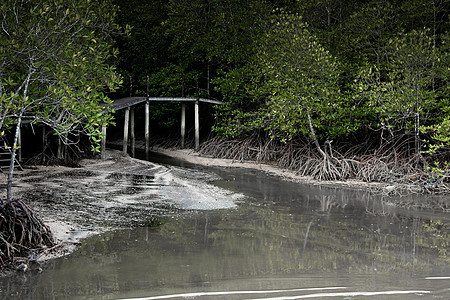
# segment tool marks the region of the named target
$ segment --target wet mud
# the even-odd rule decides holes
[[[121,215],[139,220],[135,226],[121,226],[122,222],[102,224],[99,216],[93,216],[93,228],[114,228],[81,240],[81,244],[71,255],[50,261],[42,272],[33,272],[16,276],[10,280],[0,280],[0,288],[6,296],[14,295],[25,298],[42,299],[67,298],[76,299],[292,299],[333,297],[342,299],[372,296],[377,299],[445,299],[449,297],[450,267],[449,249],[450,215],[442,211],[406,209],[388,204],[381,196],[357,190],[289,182],[254,170],[223,167],[185,169],[175,165],[163,165],[159,172],[142,176],[116,170],[107,174],[95,167],[94,175],[82,180],[90,182],[98,177],[104,178],[108,186],[102,190],[87,193],[83,203],[93,205],[84,216],[88,218],[96,210],[105,217],[108,213],[107,202],[114,213],[108,216],[120,219]],[[144,203],[153,208],[160,206],[161,214],[152,219],[140,208]],[[94,205],[102,199],[108,201],[103,203],[106,213]],[[69,189],[59,189],[58,193],[70,193]],[[129,187],[142,187],[134,193]],[[55,177],[63,181],[71,179],[69,177]]]
[[[211,173],[194,170],[187,170],[172,166],[165,166],[124,156],[119,151],[109,151],[107,160],[83,160],[80,168],[73,168],[57,166],[49,167],[38,167],[16,173],[13,190],[15,196],[20,198],[36,212],[51,229],[56,239],[62,246],[57,253],[46,253],[38,258],[42,260],[70,253],[82,238],[115,229],[145,226],[159,222],[160,218],[173,216],[194,209],[212,209],[233,207],[236,196],[229,197],[232,193],[209,184],[217,177]]]

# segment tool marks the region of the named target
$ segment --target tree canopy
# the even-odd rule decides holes
[[[192,1],[175,0],[147,3],[139,0],[127,1],[116,0],[121,8],[121,22],[133,24],[133,33],[129,39],[122,40],[119,46],[132,60],[124,59],[123,71],[137,78],[151,77],[151,85],[162,93],[179,90],[183,78],[201,76],[208,93],[224,101],[225,105],[219,108],[214,128],[219,135],[237,137],[257,131],[280,141],[312,136],[307,116],[309,110],[313,127],[320,142],[332,139],[374,138],[380,145],[391,139],[414,139],[412,147],[418,155],[423,150],[448,144],[448,70],[448,0],[430,2],[418,0],[398,1],[394,0],[372,1],[282,1],[254,0],[244,3],[236,0]]]
[[[263,139],[284,143],[297,140],[316,142],[321,146],[328,141],[351,145],[368,141],[373,150],[401,140],[408,145],[409,154],[435,153],[449,146],[448,45],[448,0],[428,1],[417,0],[349,1],[326,0],[310,1],[253,0],[245,2],[234,0],[172,0],[168,1],[116,0],[96,2],[84,0],[62,1],[51,0],[29,1],[8,0],[1,3],[2,27],[0,38],[2,63],[0,69],[1,128],[15,123],[18,115],[33,116],[33,121],[46,123],[63,135],[80,130],[98,140],[100,134],[98,126],[111,121],[107,114],[100,114],[99,101],[108,101],[103,91],[116,89],[121,80],[118,72],[126,78],[133,77],[134,94],[145,95],[146,77],[150,78],[150,93],[159,96],[173,96],[181,94],[182,81],[186,81],[185,95],[194,94],[195,78],[200,77],[201,94],[224,101],[225,105],[217,108],[213,129],[220,136],[238,138],[256,134]],[[153,110],[167,124],[176,123],[175,108],[167,104]],[[131,28],[131,35],[113,35],[122,28]],[[117,71],[111,64],[115,59],[119,65]],[[121,94],[129,94],[126,83]]]
[[[88,134],[95,143],[101,139],[101,126],[111,122],[111,115],[102,111],[101,103],[110,101],[104,91],[114,91],[122,80],[112,63],[118,51],[112,48],[113,42],[112,35],[120,31],[120,27],[115,22],[115,8],[110,1],[58,0],[4,0],[0,5],[0,131],[16,125],[14,146],[17,142],[18,130],[24,118],[33,123],[43,123],[54,129],[58,135],[62,136],[65,143],[71,143],[71,134]],[[15,145],[13,153],[12,164],[14,161]],[[7,198],[10,200],[10,189]]]

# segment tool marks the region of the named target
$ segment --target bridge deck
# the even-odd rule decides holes
[[[198,98],[175,97],[128,97],[124,98],[113,100],[114,101],[110,107],[116,111],[131,107],[133,106],[147,101],[152,102],[196,102]],[[201,98],[199,98],[198,101],[201,102],[221,105],[223,102],[216,100]]]
[[[124,128],[123,151],[126,155],[128,148],[128,133],[131,132],[131,143],[132,155],[134,158],[135,150],[135,136],[134,111],[133,106],[137,105],[141,103],[145,103],[145,145],[146,157],[148,157],[149,151],[149,102],[181,102],[183,103],[190,102],[195,104],[195,149],[199,150],[199,139],[200,129],[199,106],[199,102],[222,105],[223,102],[216,100],[201,98],[171,97],[126,97],[114,100],[111,105],[104,104],[101,106],[105,107],[109,106],[112,110],[116,111],[125,109]],[[185,130],[185,123],[186,119],[185,114],[185,105],[182,105],[181,110],[181,147],[184,148]],[[106,127],[102,127],[103,138],[101,144],[102,154],[102,158],[105,158],[106,140]]]

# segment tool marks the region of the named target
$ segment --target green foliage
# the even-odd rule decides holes
[[[357,88],[368,100],[367,104],[377,115],[381,128],[389,131],[393,135],[395,131],[408,132],[415,134],[417,140],[421,125],[429,121],[430,117],[439,118],[435,113],[432,117],[430,112],[445,108],[439,98],[439,90],[444,87],[440,71],[446,68],[442,61],[443,54],[435,46],[436,37],[431,35],[429,29],[424,29],[419,31],[413,30],[407,33],[401,33],[387,41],[384,52],[389,61],[385,63],[366,67],[361,70]],[[421,150],[416,141],[416,152]]]
[[[423,246],[436,249],[439,253],[439,257],[446,259],[448,258],[449,240],[448,233],[445,229],[444,221],[439,220],[430,220],[429,223],[422,222],[423,232],[433,236],[433,238],[423,239],[419,240],[419,245],[423,247]]]
[[[443,178],[445,175],[445,170],[450,168],[450,163],[446,162],[442,163],[442,164],[438,162],[434,162],[434,165],[425,167],[425,171],[429,172],[432,174],[432,178],[435,179]]]
[[[112,116],[108,113],[102,113],[103,109],[99,104],[111,102],[103,91],[114,91],[122,81],[111,63],[118,53],[112,46],[111,33],[122,31],[115,22],[116,8],[108,1],[99,2],[76,0],[71,1],[53,0],[26,1],[6,0],[0,6],[2,30],[0,32],[0,128],[23,116],[35,122],[43,123],[53,128],[59,135],[81,132],[89,135],[94,143],[98,143],[101,136],[101,127],[112,122]]]
[[[427,149],[423,152],[429,154],[434,154],[438,150],[445,146],[450,145],[450,116],[446,115],[448,116],[440,123],[428,126],[422,126],[421,129],[422,131],[427,133],[431,131],[432,133],[431,138],[436,141],[429,144]]]
[[[352,120],[351,113],[354,108],[351,99],[345,94],[340,92],[338,81],[340,77],[340,67],[335,58],[321,46],[317,38],[309,29],[307,24],[297,15],[276,11],[272,18],[272,22],[268,33],[258,39],[258,53],[250,57],[249,62],[242,67],[228,71],[224,76],[214,80],[218,85],[217,90],[223,94],[228,101],[220,110],[221,121],[215,130],[225,136],[233,137],[255,129],[263,129],[268,131],[270,136],[285,141],[301,135],[310,135],[310,130],[305,111],[307,107],[313,111],[313,121],[321,136],[337,137],[354,131],[359,125]]]
[[[117,40],[123,54],[121,58],[121,72],[142,82],[137,92],[144,93],[145,76],[150,75],[150,90],[152,94],[173,96],[180,94],[182,79],[186,79],[186,95],[192,95],[192,80],[198,75],[204,90],[208,80],[212,87],[205,93],[224,101],[225,105],[217,107],[215,130],[218,134],[233,137],[257,132],[266,137],[287,140],[311,135],[305,111],[310,110],[313,127],[320,139],[339,139],[346,142],[353,136],[382,136],[378,142],[383,143],[387,132],[393,140],[405,136],[414,137],[417,148],[436,149],[449,143],[448,50],[448,4],[446,0],[425,2],[420,0],[342,1],[332,0],[308,1],[275,1],[251,0],[244,5],[238,0],[191,1],[181,0],[162,1],[115,0],[121,6],[120,23],[133,26],[133,33],[130,37],[120,36]],[[421,145],[424,136],[431,139],[429,144]]]
[[[217,114],[218,120],[217,125],[213,128],[218,134],[232,138],[261,127],[258,121],[259,115],[259,108],[263,107],[266,101],[266,97],[260,90],[263,81],[262,74],[254,62],[255,58],[241,67],[237,67],[225,73],[221,76],[214,79],[213,81],[216,85],[216,89],[226,100],[224,105],[219,106]]]
[[[442,41],[442,46],[439,48],[440,52],[438,58],[440,67],[434,69],[440,84],[435,86],[435,93],[439,109],[440,107],[440,113],[434,118],[434,122],[429,125],[421,126],[421,131],[424,133],[428,133],[433,141],[428,144],[428,148],[425,152],[429,154],[434,154],[437,150],[449,145],[450,145],[450,99],[448,82],[450,77],[450,67],[449,69],[450,61],[449,48],[450,36],[448,32],[445,34],[441,35]]]
[[[262,42],[258,58],[261,64],[261,72],[265,77],[264,91],[268,99],[261,118],[261,124],[284,142],[299,135],[311,135],[310,129],[306,113],[307,109],[311,110],[313,124],[319,131],[320,135],[331,137],[347,134],[354,130],[353,124],[347,123],[343,115],[345,111],[341,109],[347,99],[341,94],[338,83],[340,75],[340,67],[337,61],[320,43],[316,36],[309,30],[309,26],[303,22],[300,16],[281,12],[273,19],[273,26]]]
[[[270,16],[270,9],[265,1],[257,0],[246,1],[244,6],[240,0],[215,0],[206,2],[201,0],[171,0],[168,6],[169,11],[168,18],[164,23],[167,33],[173,36],[172,48],[183,66],[194,65],[200,62],[208,62],[213,65],[223,68],[240,65],[248,59],[248,54],[254,52],[254,37],[261,33],[263,20]]]
[[[186,96],[195,96],[195,77],[199,77],[201,91],[204,95],[226,100],[228,109],[222,109],[218,120],[217,129],[221,128],[227,131],[227,118],[231,115],[228,111],[236,109],[241,111],[239,98],[251,99],[242,82],[250,78],[251,74],[235,74],[253,67],[254,63],[250,58],[256,53],[259,36],[264,33],[266,20],[271,15],[271,9],[264,0],[252,0],[243,5],[241,1],[216,0],[207,2],[199,0],[189,1],[156,1],[148,2],[115,0],[121,8],[119,16],[122,23],[133,25],[132,35],[126,39],[122,37],[118,40],[121,51],[121,70],[124,74],[133,76],[134,81],[140,81],[140,92],[148,74],[150,78],[150,94],[157,96],[177,96],[181,94],[181,86],[184,78]],[[229,90],[230,86],[239,85],[244,95],[238,95]],[[155,113],[163,115],[165,108],[155,107]],[[236,79],[242,75],[247,79]],[[240,80],[241,84],[234,81]]]

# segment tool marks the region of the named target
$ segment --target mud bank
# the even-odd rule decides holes
[[[50,228],[58,245],[55,249],[42,252],[37,259],[41,261],[71,253],[83,238],[110,230],[139,226],[150,226],[164,217],[196,210],[205,210],[231,208],[235,206],[235,202],[242,196],[217,187],[208,182],[218,179],[214,174],[200,171],[160,165],[124,156],[119,151],[109,150],[106,160],[94,159],[81,160],[80,168],[56,166],[37,166],[15,174],[13,193],[15,197],[20,198],[36,212]],[[6,185],[6,176],[1,175],[0,185]]]
[[[294,171],[283,169],[275,165],[250,161],[239,161],[227,159],[214,158],[203,156],[191,149],[170,149],[154,146],[151,151],[191,163],[199,165],[214,167],[228,167],[256,169],[271,175],[283,178],[285,180],[299,183],[324,186],[337,187],[367,191],[382,197],[384,202],[388,205],[420,210],[424,209],[450,211],[450,197],[447,195],[438,195],[422,194],[419,187],[403,184],[392,183],[366,182],[350,179],[343,181],[334,181],[316,180],[307,176],[300,176]]]
[[[150,162],[123,156],[119,150],[107,150],[107,160],[93,159],[82,160],[80,168],[74,168],[58,166],[38,166],[16,173],[13,191],[15,196],[24,200],[44,221],[50,228],[58,244],[57,251],[48,251],[41,254],[38,259],[43,260],[71,253],[83,238],[114,229],[142,226],[150,226],[162,218],[197,210],[207,210],[232,208],[245,196],[215,186],[211,182],[219,178],[212,172],[160,165]],[[152,151],[190,163],[209,167],[240,168],[255,169],[291,181],[315,185],[324,185],[371,191],[380,195],[386,205],[399,206],[420,210],[425,208],[449,211],[449,197],[440,196],[418,195],[399,197],[397,193],[397,187],[387,184],[359,182],[355,181],[331,182],[319,181],[300,176],[291,171],[281,169],[273,165],[204,157],[191,150],[169,149],[154,147]],[[7,177],[3,174],[0,178],[0,185],[5,186]]]
[[[178,159],[184,160],[190,163],[206,166],[226,167],[247,168],[260,170],[268,174],[280,177],[286,180],[302,183],[317,185],[339,186],[341,187],[361,189],[388,194],[393,192],[395,188],[391,185],[383,183],[373,182],[364,182],[355,180],[335,181],[316,180],[311,177],[298,175],[296,172],[289,170],[283,169],[274,165],[252,161],[239,161],[227,159],[214,158],[203,156],[191,149],[170,149],[159,147],[154,147],[152,151],[166,155]]]

